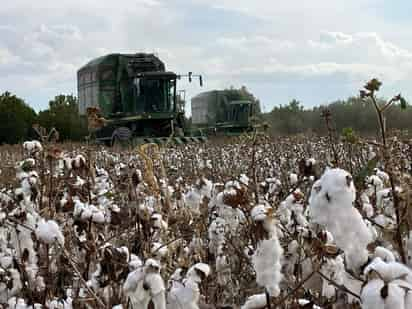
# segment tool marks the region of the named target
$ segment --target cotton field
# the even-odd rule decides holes
[[[211,140],[204,144],[159,147],[153,143],[125,149],[101,148],[89,145],[67,145],[30,141],[15,147],[3,147],[0,153],[0,308],[35,308],[68,309],[74,308],[155,309],[238,308],[247,309],[272,308],[338,308],[393,309],[412,308],[412,185],[412,143],[407,137],[389,138],[384,152],[380,141],[365,139],[349,140],[310,137],[270,138],[263,135],[244,135],[230,140]]]

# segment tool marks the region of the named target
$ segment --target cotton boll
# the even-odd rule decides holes
[[[383,181],[377,176],[375,175],[370,176],[366,177],[366,183],[368,184],[368,188],[366,191],[366,193],[370,196],[374,194],[378,191],[383,189],[384,187]]]
[[[385,208],[391,206],[392,201],[390,200],[392,199],[391,194],[391,189],[389,188],[385,189],[384,189],[377,191],[376,196],[376,206],[379,208]]]
[[[266,288],[271,296],[278,296],[280,292],[279,284],[282,279],[281,268],[281,258],[283,251],[282,247],[281,247],[277,237],[271,237],[273,238],[263,240],[259,242],[256,250],[252,257],[252,261],[256,274],[256,280],[259,285]]]
[[[389,175],[385,172],[384,171],[379,169],[380,168],[375,168],[374,171],[375,175],[379,177],[383,182],[389,182]]]
[[[372,241],[372,236],[368,228],[357,209],[353,207],[356,194],[352,179],[349,173],[341,169],[327,169],[319,180],[314,183],[309,200],[309,212],[313,222],[322,226],[332,233],[335,242],[337,246],[344,250],[347,262],[349,268],[356,270],[367,261],[368,255],[367,245]],[[356,242],[352,241],[356,238]]]
[[[210,272],[210,268],[208,264],[202,263],[197,263],[190,268],[187,273],[186,277],[182,283],[178,281],[173,282],[172,287],[168,295],[168,309],[177,309],[181,308],[194,309],[199,309],[198,303],[200,298],[200,292],[199,285],[203,279],[207,277]]]
[[[37,225],[36,231],[35,232],[38,239],[43,242],[47,244],[51,244],[55,242],[57,240],[58,243],[62,246],[64,246],[64,237],[61,231],[59,226],[54,220],[50,220],[46,221],[42,218]]]
[[[241,308],[242,309],[260,309],[266,307],[267,303],[267,301],[266,294],[256,294],[258,295],[253,295],[249,297],[245,303]]]
[[[208,229],[209,247],[209,251],[217,256],[217,252],[219,247],[224,244],[225,240],[226,221],[219,217],[214,220],[213,220]]]
[[[345,272],[343,259],[340,255],[335,258],[327,258],[325,262],[322,266],[321,271],[325,276],[333,280],[338,284],[341,285],[344,283]],[[336,287],[327,280],[322,277],[322,296],[329,298],[335,297],[336,293]]]
[[[209,180],[203,177],[202,177],[198,183],[199,187],[200,185],[200,191],[199,189],[200,194],[202,197],[206,197],[210,199],[212,195],[213,190],[213,188],[214,190],[212,181]]]
[[[254,207],[253,208],[251,212],[251,216],[254,221],[262,221],[266,219],[268,210],[271,208],[265,205],[258,205]]]
[[[156,258],[161,258],[167,255],[168,253],[168,247],[164,245],[163,244],[158,242],[155,242],[152,244],[151,251],[153,255],[154,253]]]
[[[162,215],[158,213],[154,213],[151,217],[151,221],[153,229],[158,230],[166,231],[168,229],[168,225],[166,221],[164,221]]]
[[[405,290],[399,287],[398,285],[390,283],[387,286],[387,296],[383,299],[382,295],[385,285],[384,281],[380,279],[373,279],[366,284],[362,291],[361,297],[362,305],[362,309],[406,309],[405,304]]]
[[[99,224],[103,224],[105,222],[105,218],[104,213],[100,211],[97,211],[92,214],[92,221]]]
[[[159,272],[160,270],[160,264],[156,261],[152,259],[148,259],[145,264],[144,268],[137,269],[129,274],[123,286],[126,295],[130,298],[133,308],[146,308],[151,300],[154,304],[156,309],[166,309],[165,296],[165,289],[164,282]]]
[[[42,151],[43,149],[43,148],[40,142],[36,140],[32,140],[34,141],[27,141],[23,143],[23,147],[26,152],[31,155],[35,154]]]
[[[239,179],[240,183],[241,183],[247,186],[249,183],[249,179],[245,174],[241,174]]]
[[[201,199],[201,195],[195,190],[193,189],[186,193],[185,198],[184,197],[186,207],[197,213],[199,212],[200,205]]]
[[[130,261],[128,265],[130,270],[132,271],[142,267],[143,265],[143,263],[139,257],[134,254],[131,254],[130,259]]]
[[[301,227],[304,227],[308,225],[308,223],[304,215],[304,208],[302,202],[301,202],[303,195],[301,191],[297,189],[284,200],[280,205],[277,211],[278,216],[279,215],[281,222],[285,224],[288,229],[291,229],[292,227],[296,227],[296,224]]]
[[[294,173],[291,173],[289,176],[289,180],[292,185],[293,185],[297,184],[298,180],[298,175]]]
[[[368,218],[372,218],[374,214],[374,210],[372,205],[368,203],[363,203],[362,205],[362,209],[364,213],[365,213]]]
[[[379,257],[385,262],[395,262],[395,257],[393,253],[384,247],[379,246],[375,248],[374,253],[374,257]]]
[[[386,263],[379,257],[377,257],[365,268],[364,273],[367,275],[373,271],[377,272],[382,279],[388,282],[396,279],[401,278],[412,285],[412,271],[406,266],[400,263],[396,262],[390,262]]]
[[[374,221],[378,224],[382,226],[387,229],[391,230],[394,228],[395,224],[395,219],[384,215],[385,214],[380,214],[374,218]]]
[[[366,225],[370,232],[371,238],[372,236],[372,241],[375,241],[378,237],[378,232],[374,225],[369,221],[364,221]]]
[[[262,222],[257,222],[257,224],[261,224],[268,234],[268,239],[263,239],[258,242],[257,248],[252,257],[252,262],[256,275],[256,280],[258,284],[266,289],[270,296],[278,296],[280,292],[279,284],[283,277],[281,271],[282,266],[281,262],[283,251],[282,247],[280,245],[277,235],[276,225],[272,217],[268,217]]]
[[[310,302],[309,300],[303,299],[298,299],[298,304],[302,306],[308,305]],[[316,305],[312,305],[312,307],[310,308],[315,309],[320,309],[322,308]]]

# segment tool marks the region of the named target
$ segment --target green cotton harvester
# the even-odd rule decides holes
[[[132,144],[155,143],[159,144],[172,142],[178,144],[190,142],[200,142],[205,141],[207,135],[229,135],[238,134],[252,129],[258,106],[255,102],[227,95],[227,91],[211,91],[202,93],[192,98],[192,127],[187,127],[184,116],[185,102],[177,93],[177,81],[184,77],[188,77],[190,83],[195,76],[199,78],[200,86],[202,86],[202,76],[194,75],[190,72],[186,75],[178,75],[174,72],[166,71],[165,65],[155,54],[138,53],[134,54],[110,54],[94,59],[78,70],[77,74],[79,113],[83,115],[88,115],[91,110],[98,114],[99,119],[104,119],[99,126],[92,129],[97,141],[110,145],[127,142]],[[89,116],[89,128],[91,120]]]
[[[203,92],[192,98],[191,102],[192,114],[192,130],[195,131],[196,129],[208,135],[238,135],[245,132],[252,131],[256,126],[256,116],[259,110],[258,102],[246,99],[241,96],[237,90],[212,90],[214,91]]]

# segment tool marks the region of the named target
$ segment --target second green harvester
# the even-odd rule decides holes
[[[203,132],[208,135],[237,135],[241,133],[253,130],[256,117],[259,108],[258,103],[250,100],[246,100],[239,98],[234,99],[229,96],[227,90],[215,90],[213,91],[203,92],[192,98],[191,102],[192,116],[192,130],[194,131],[198,130]]]

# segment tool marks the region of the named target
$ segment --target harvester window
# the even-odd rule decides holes
[[[171,90],[170,81],[166,80],[142,79],[139,82],[140,86],[140,90],[136,90],[138,94],[138,100],[137,104],[140,105],[140,104],[144,105],[146,112],[171,112],[173,107],[171,103],[170,92]],[[136,79],[135,84],[136,86]]]

